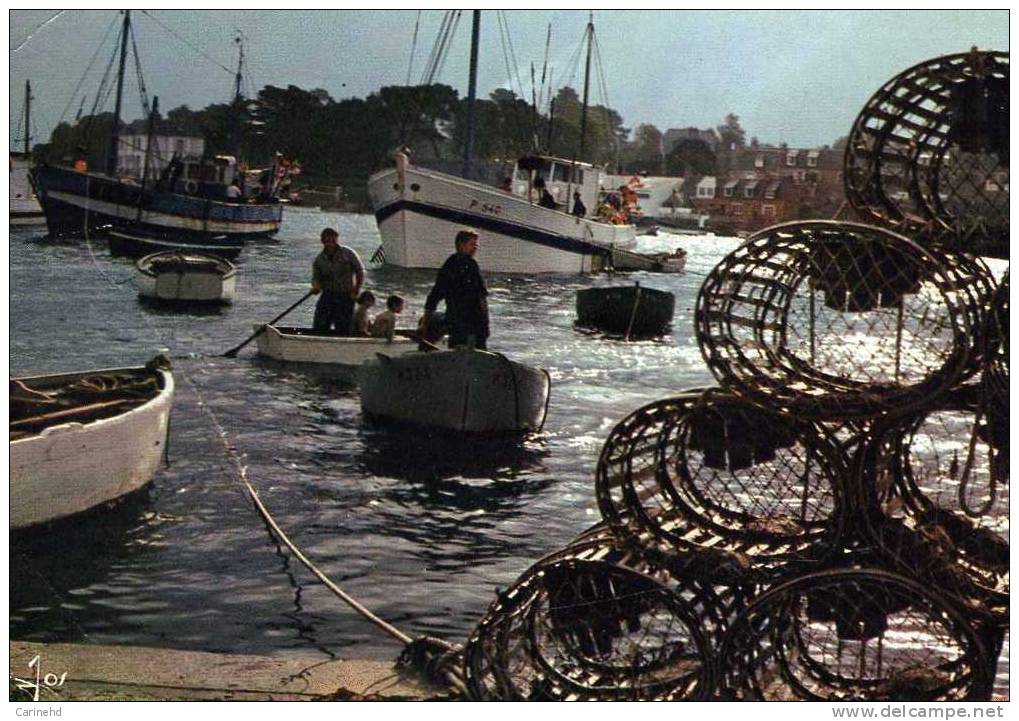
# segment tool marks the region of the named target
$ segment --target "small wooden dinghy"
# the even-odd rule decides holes
[[[466,348],[445,351],[411,353],[398,357],[380,356],[364,363],[360,370],[361,404],[366,416],[469,433],[507,433],[539,430],[543,425],[547,411],[551,382],[547,371],[513,362],[500,354]]]
[[[232,264],[222,258],[189,251],[166,251],[150,254],[136,262],[136,277],[139,294],[143,297],[160,301],[174,301],[192,303],[230,303],[235,298],[236,270]]]
[[[216,238],[192,243],[185,237],[161,237],[146,235],[138,231],[109,230],[108,235],[111,254],[116,255],[137,258],[164,251],[195,252],[231,260],[235,259],[244,247],[235,241],[231,241],[225,236],[219,236],[219,243]]]
[[[165,451],[174,382],[165,360],[157,359],[144,367],[109,369],[54,375],[10,379],[10,529],[21,529],[61,519],[106,504],[139,489],[150,482]]]
[[[264,356],[286,362],[331,365],[354,368],[381,353],[395,357],[418,349],[418,342],[408,337],[414,331],[398,330],[392,341],[382,338],[340,336],[318,333],[309,329],[268,325],[257,338],[258,352]],[[255,331],[259,330],[264,326],[256,324]]]
[[[637,283],[632,286],[591,288],[578,291],[576,298],[577,321],[579,325],[593,327],[626,337],[649,337],[664,334],[673,320],[675,297],[673,293],[644,287]]]

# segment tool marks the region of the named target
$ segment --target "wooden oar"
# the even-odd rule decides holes
[[[264,332],[268,326],[277,322],[314,294],[315,293],[309,292],[275,318],[263,325],[251,336],[237,346],[222,354],[223,357],[231,358],[235,357],[240,350]]]

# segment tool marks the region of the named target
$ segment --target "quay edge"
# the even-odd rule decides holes
[[[64,685],[51,691],[40,690],[40,702],[85,701],[168,701],[173,700],[222,701],[437,700],[447,698],[443,691],[426,686],[424,682],[397,669],[392,662],[342,659],[323,660],[321,656],[302,657],[239,655],[143,647],[9,641],[10,700],[32,702],[27,692],[17,690],[14,679],[34,679],[34,674],[27,664],[35,657],[39,657],[42,674],[67,675]]]

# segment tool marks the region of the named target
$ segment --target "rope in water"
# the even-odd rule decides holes
[[[179,375],[195,394],[199,404],[222,442],[225,452],[260,515],[271,531],[294,555],[298,560],[338,597],[363,617],[405,646],[398,664],[419,668],[430,682],[443,683],[463,693],[465,687],[453,662],[456,657],[457,648],[443,640],[426,637],[415,639],[379,617],[343,590],[314,565],[289,538],[276,522],[247,478],[247,469],[241,461],[228,433],[205,398],[201,390],[184,369],[179,367]],[[83,233],[91,261],[107,282],[116,287],[121,285],[103,270],[93,249],[89,231],[89,204],[86,200]],[[143,316],[145,323],[154,334],[161,335],[149,318]],[[88,179],[86,179],[86,198],[88,197]],[[71,619],[79,627],[77,619]]]
[[[207,415],[222,443],[227,457],[236,470],[239,479],[245,487],[259,513],[279,540],[293,553],[297,559],[335,594],[356,611],[385,632],[402,643],[408,644],[414,639],[377,616],[334,583],[310,561],[279,527],[261,500],[257,492],[247,478],[247,469],[241,462],[235,447],[231,442],[228,434],[207,402],[200,390],[185,373],[184,378],[199,400],[199,404]]]

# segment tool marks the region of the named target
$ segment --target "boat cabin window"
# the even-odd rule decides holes
[[[583,170],[569,165],[558,163],[553,166],[553,176],[552,180],[566,183],[583,184]],[[573,178],[571,181],[571,170],[574,170]]]

